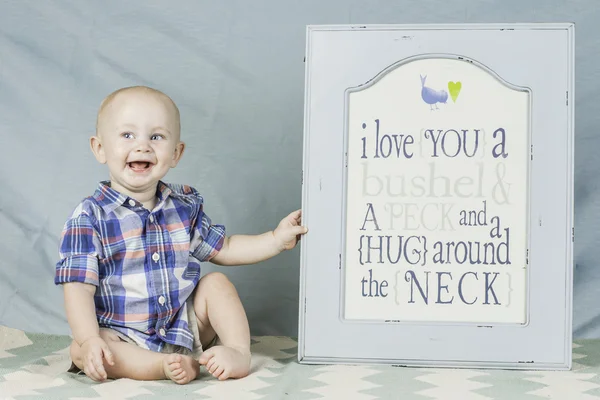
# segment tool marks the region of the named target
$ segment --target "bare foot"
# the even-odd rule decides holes
[[[215,346],[203,352],[199,360],[200,364],[205,365],[206,369],[216,378],[220,380],[225,380],[231,378],[241,378],[249,375],[251,355],[249,350],[243,352],[231,347],[221,346]]]
[[[163,368],[165,377],[172,380],[178,384],[186,384],[195,379],[199,373],[199,364],[189,356],[178,354],[167,354],[163,359]]]

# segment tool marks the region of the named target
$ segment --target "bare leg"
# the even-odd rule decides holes
[[[200,364],[205,365],[207,371],[220,380],[225,380],[229,378],[242,378],[249,374],[251,357],[250,350],[250,332],[247,318],[242,304],[235,288],[225,275],[216,271],[203,277],[198,284],[194,296],[194,308],[198,323],[202,345],[206,346],[218,335],[222,345],[212,347],[203,352],[200,359]]]
[[[174,354],[166,354],[153,352],[123,341],[113,332],[101,328],[100,335],[107,344],[113,354],[115,363],[113,367],[104,362],[104,364],[108,377],[113,379],[124,378],[139,380],[155,380],[170,379],[179,384],[185,384],[196,378],[199,372],[199,364],[189,356]],[[83,370],[82,359],[79,345],[73,340],[70,350],[72,360],[77,367]]]

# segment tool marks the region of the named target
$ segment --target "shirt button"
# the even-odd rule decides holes
[[[160,328],[159,330],[159,334],[164,337],[165,335],[166,337],[166,332],[164,328]]]
[[[149,220],[152,224],[154,221],[154,216],[152,215],[149,216]]]
[[[132,207],[136,205],[136,202],[132,199],[131,198],[128,202],[131,207],[132,205]]]
[[[152,258],[156,263],[160,258],[159,254],[155,252],[152,256]]]
[[[161,295],[158,299],[158,301],[160,305],[164,305],[165,303],[165,297]]]

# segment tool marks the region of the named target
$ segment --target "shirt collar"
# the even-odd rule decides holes
[[[141,203],[134,199],[124,194],[117,191],[110,186],[110,181],[101,181],[92,197],[93,197],[106,213],[109,213],[113,211],[118,207],[124,205],[125,207],[132,208],[141,206]],[[158,200],[155,208],[162,208],[165,200],[173,193],[169,186],[160,180],[157,185],[156,195]]]

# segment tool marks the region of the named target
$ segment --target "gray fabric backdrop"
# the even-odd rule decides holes
[[[600,90],[598,26],[600,3],[595,0],[500,0],[344,1],[305,0],[207,1],[137,1],[0,1],[0,6],[0,325],[42,332],[68,333],[61,292],[53,283],[58,241],[63,223],[75,205],[94,190],[98,181],[107,178],[105,167],[94,161],[87,139],[93,133],[96,109],[104,96],[118,87],[142,84],[166,91],[179,105],[187,150],[178,168],[169,173],[165,181],[193,184],[206,198],[206,210],[213,220],[227,225],[229,233],[259,233],[274,228],[283,215],[300,206],[303,117],[305,25],[328,24],[510,22],[576,22],[576,123],[575,198],[576,216],[574,328],[576,337],[600,337],[599,239],[596,229],[600,215],[597,150],[600,142],[596,129],[600,119],[596,90]],[[260,265],[222,269],[237,286],[248,313],[253,333],[297,336],[299,253],[296,249]],[[204,272],[219,268],[206,263]]]

